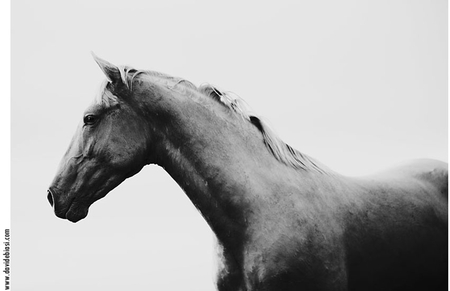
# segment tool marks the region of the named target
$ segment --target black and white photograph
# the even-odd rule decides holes
[[[4,160],[10,160],[9,186],[3,192],[8,220],[2,229],[2,284],[6,290],[87,291],[151,290],[220,291],[359,291],[448,290],[448,0],[234,1],[141,1],[94,1],[16,0],[10,2],[10,96],[10,127],[9,154],[4,149]]]

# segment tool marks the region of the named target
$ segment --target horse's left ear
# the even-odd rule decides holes
[[[106,77],[111,83],[116,84],[119,82],[122,82],[120,71],[118,67],[102,59],[97,56],[92,52],[91,53],[94,59],[99,66],[101,70],[102,70]]]

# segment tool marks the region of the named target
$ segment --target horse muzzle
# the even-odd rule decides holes
[[[62,219],[66,219],[72,222],[76,222],[86,217],[88,213],[88,207],[75,202],[74,199],[64,199],[64,202],[61,197],[61,193],[57,189],[50,187],[47,191],[47,198],[50,204],[53,208],[56,216]]]
[[[53,207],[55,215],[60,218],[65,219],[66,219],[66,214],[69,208],[69,204],[61,201],[61,194],[55,188],[51,187],[47,190],[47,198],[51,206]]]

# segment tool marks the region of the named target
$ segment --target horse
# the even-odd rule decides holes
[[[145,165],[156,164],[164,168],[183,190],[210,226],[218,241],[220,265],[215,284],[220,291],[361,290],[367,291],[384,290],[447,290],[448,269],[448,165],[444,162],[426,159],[415,160],[372,176],[352,177],[341,175],[283,142],[260,117],[249,113],[241,100],[208,84],[197,87],[189,81],[154,71],[139,70],[129,66],[117,66],[92,55],[106,77],[92,104],[87,108],[47,192],[47,198],[57,217],[76,222],[86,217],[91,204],[100,199],[126,179],[138,173]]]

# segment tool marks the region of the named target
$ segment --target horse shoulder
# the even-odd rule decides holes
[[[299,190],[298,185],[286,183],[282,186],[278,185],[270,190],[271,194],[268,206],[255,217],[251,225],[247,241],[243,251],[243,270],[247,290],[294,290],[302,285],[305,289],[336,290],[345,290],[346,282],[344,251],[344,246],[342,240],[342,228],[337,219],[332,213],[333,211],[322,203],[317,193],[306,193]],[[308,188],[303,184],[303,188]]]
[[[300,285],[307,290],[345,290],[346,282],[346,269],[342,242],[338,234],[322,229],[312,223],[307,225],[300,223],[300,228],[279,226],[279,230],[268,230],[260,232],[245,249],[243,269],[247,290],[296,290]]]

